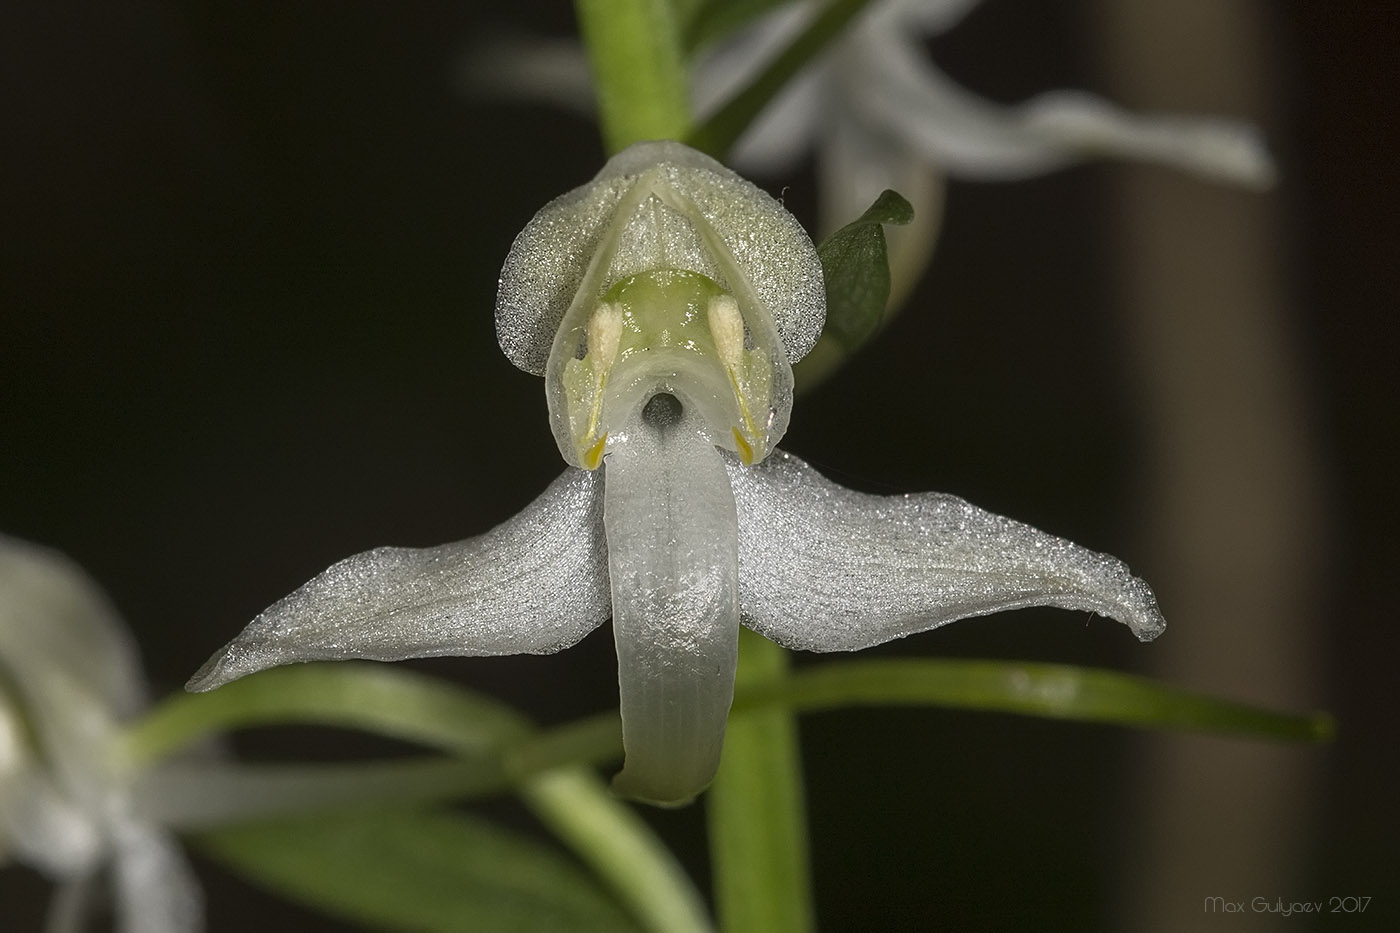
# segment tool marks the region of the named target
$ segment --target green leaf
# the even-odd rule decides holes
[[[575,12],[593,74],[604,144],[612,154],[637,141],[651,139],[682,139],[690,130],[689,92],[676,15],[670,0],[574,0]]]
[[[222,825],[368,806],[409,806],[504,790],[510,785],[495,760],[417,757],[392,760],[326,764],[247,764],[215,759],[173,762],[142,775],[133,785],[133,807],[143,816],[175,830],[204,829]]]
[[[827,318],[821,337],[811,352],[793,367],[799,391],[808,390],[825,379],[879,330],[888,312],[891,281],[884,224],[907,225],[913,218],[913,208],[901,195],[887,188],[860,217],[830,235],[818,248],[823,270],[827,304]]]
[[[661,933],[707,933],[713,929],[704,901],[670,851],[663,846],[635,810],[616,800],[594,775],[577,768],[557,769],[537,776],[525,784],[520,793],[535,814],[604,877],[647,929]]]
[[[163,702],[126,732],[125,749],[137,766],[165,757],[194,740],[228,729],[295,723],[355,728],[470,756],[494,751],[531,731],[529,721],[506,705],[408,669],[368,663],[336,662],[279,667],[244,678],[209,693],[179,694]]]
[[[545,825],[576,849],[579,858],[595,870],[641,920],[652,930],[696,931],[709,929],[704,906],[688,877],[648,827],[593,774],[565,765],[582,760],[605,760],[621,756],[621,734],[616,712],[586,721],[586,730],[559,729],[557,741],[536,741],[533,723],[506,705],[443,681],[400,667],[370,663],[336,662],[286,666],[252,675],[208,693],[179,695],[166,701],[129,729],[123,740],[127,757],[139,770],[206,736],[228,729],[288,723],[315,724],[352,728],[426,745],[467,758],[455,767],[462,798],[514,788]],[[367,769],[363,775],[307,772],[230,775],[229,791],[240,794],[239,806],[267,811],[314,794],[314,783],[323,782],[327,803],[356,800],[377,794],[438,796],[454,775],[454,765],[428,762],[424,765]]]
[[[777,704],[804,711],[862,705],[923,705],[1021,714],[1057,719],[1110,723],[1138,727],[1222,734],[1281,741],[1327,742],[1335,732],[1333,718],[1320,711],[1296,716],[1181,690],[1141,677],[1105,670],[1051,664],[980,660],[909,660],[843,661],[809,668],[783,680],[754,685],[736,694],[735,712]]]
[[[620,760],[623,756],[620,710],[613,709],[534,734],[509,748],[505,756],[507,768],[512,774],[528,775],[569,764],[603,764]]]
[[[829,0],[805,30],[771,61],[749,85],[738,92],[692,132],[687,143],[721,160],[751,123],[767,105],[794,77],[835,39],[870,0]]]
[[[817,249],[822,264],[827,300],[827,318],[822,337],[834,339],[845,353],[853,352],[877,331],[883,319],[890,290],[890,276],[883,224],[905,225],[913,219],[913,209],[907,200],[892,190],[885,190],[859,218],[831,234]]]
[[[398,930],[439,931],[632,931],[640,929],[581,869],[542,845],[464,815],[437,812],[367,811],[329,817],[249,824],[201,834],[196,842],[232,869],[281,894],[352,921]]]
[[[777,705],[737,710],[729,719],[720,769],[706,799],[719,920],[726,933],[801,933],[815,929],[800,755],[794,712]],[[789,656],[783,648],[746,629],[741,629],[737,687],[741,690],[781,681],[789,670]]]

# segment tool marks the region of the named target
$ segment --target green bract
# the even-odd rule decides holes
[[[886,189],[860,217],[836,231],[819,246],[819,254],[823,266],[828,300],[833,307],[828,337],[845,351],[854,351],[878,330],[886,311],[890,290],[890,276],[884,224],[907,225],[913,218],[913,210],[910,204],[896,192]]]

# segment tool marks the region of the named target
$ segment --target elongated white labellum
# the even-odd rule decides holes
[[[705,788],[717,770],[727,716],[732,701],[739,622],[736,506],[724,464],[696,413],[665,394],[649,401],[611,446],[606,461],[604,521],[608,547],[626,760],[613,785],[619,794],[667,806],[685,803]]]

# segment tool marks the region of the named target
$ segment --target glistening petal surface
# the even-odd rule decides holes
[[[592,181],[559,197],[542,208],[516,238],[501,270],[496,311],[497,334],[503,351],[519,368],[543,376],[557,331],[575,302],[591,308],[603,291],[624,276],[649,269],[675,267],[723,278],[722,269],[712,267],[714,249],[696,250],[690,221],[700,220],[714,231],[734,260],[737,281],[722,282],[731,292],[751,288],[759,305],[770,315],[791,361],[801,358],[815,343],[824,319],[825,303],[820,264],[815,249],[801,225],[771,196],[709,157],[676,141],[639,142],[614,156]],[[673,224],[667,230],[647,231],[636,210],[656,189],[686,200],[686,224]],[[644,176],[650,188],[634,190]],[[674,240],[665,235],[679,231],[684,235]]]
[[[1093,612],[1125,623],[1144,642],[1158,635],[1166,626],[1150,588],[1116,559],[973,506],[957,497],[933,493],[886,497],[863,494],[836,485],[797,458],[778,450],[765,463],[747,468],[728,462],[740,521],[740,598],[745,624],[783,646],[810,651],[859,650],[961,619],[1031,605]]]
[[[615,778],[614,788],[623,795],[668,806],[684,803],[708,786],[718,766],[737,664],[738,615],[735,505],[722,459],[693,417],[657,418],[657,409],[673,399],[659,396],[606,459],[606,523],[611,574],[625,754],[624,770]]]
[[[357,658],[386,661],[442,655],[475,656],[554,652],[576,643],[609,617],[606,553],[602,532],[602,483],[597,475],[570,468],[521,513],[481,537],[426,549],[380,548],[344,559],[262,613],[192,678],[187,689],[205,691],[262,669],[292,662]]]

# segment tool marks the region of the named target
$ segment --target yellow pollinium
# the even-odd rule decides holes
[[[766,454],[773,362],[763,347],[746,348],[749,337],[738,301],[709,277],[692,271],[668,269],[644,272],[621,279],[602,296],[584,327],[583,355],[566,362],[563,375],[570,427],[579,460],[587,470],[601,465],[610,432],[620,429],[624,420],[656,392],[669,392],[700,410],[717,444],[735,450],[746,465]]]

